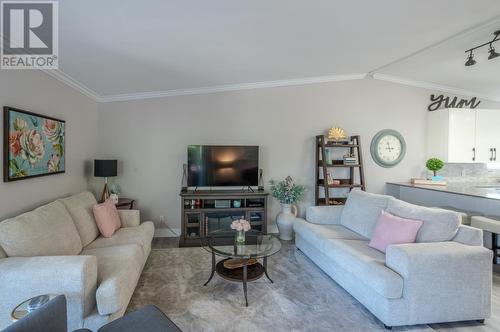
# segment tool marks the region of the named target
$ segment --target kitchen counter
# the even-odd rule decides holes
[[[450,207],[456,210],[463,211],[473,216],[475,215],[492,217],[494,219],[500,220],[500,183],[468,182],[454,182],[450,183],[446,186],[416,185],[409,183],[390,182],[386,184],[386,193],[407,202],[419,205],[431,207],[441,207],[445,208]],[[491,248],[491,244],[492,238],[491,233],[485,232],[484,241],[485,246]]]
[[[500,200],[500,183],[496,184],[488,183],[458,182],[450,183],[446,186],[420,185],[414,185],[410,183],[402,182],[388,182],[387,185],[392,186],[397,186],[442,192],[446,193],[463,195],[475,197],[491,199],[496,200]]]

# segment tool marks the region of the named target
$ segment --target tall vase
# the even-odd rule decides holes
[[[287,204],[282,204],[282,212],[277,215],[277,224],[279,231],[279,236],[281,240],[293,240],[293,224],[297,214],[297,209],[295,205]]]

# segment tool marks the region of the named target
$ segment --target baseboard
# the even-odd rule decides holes
[[[154,237],[179,237],[181,233],[181,229],[179,228],[175,228],[171,229],[167,228],[156,228],[154,233]]]

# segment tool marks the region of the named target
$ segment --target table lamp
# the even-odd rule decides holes
[[[94,177],[105,177],[105,182],[101,197],[101,202],[106,201],[110,195],[108,187],[108,177],[112,177],[117,176],[117,160],[94,160]]]

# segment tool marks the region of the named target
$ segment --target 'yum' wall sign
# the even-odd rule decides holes
[[[436,95],[432,94],[430,97],[431,103],[428,107],[428,111],[435,111],[441,108],[468,108],[473,109],[477,107],[480,103],[476,97],[469,99],[458,99],[458,97],[455,97],[451,100],[450,97],[446,97],[443,95]]]

